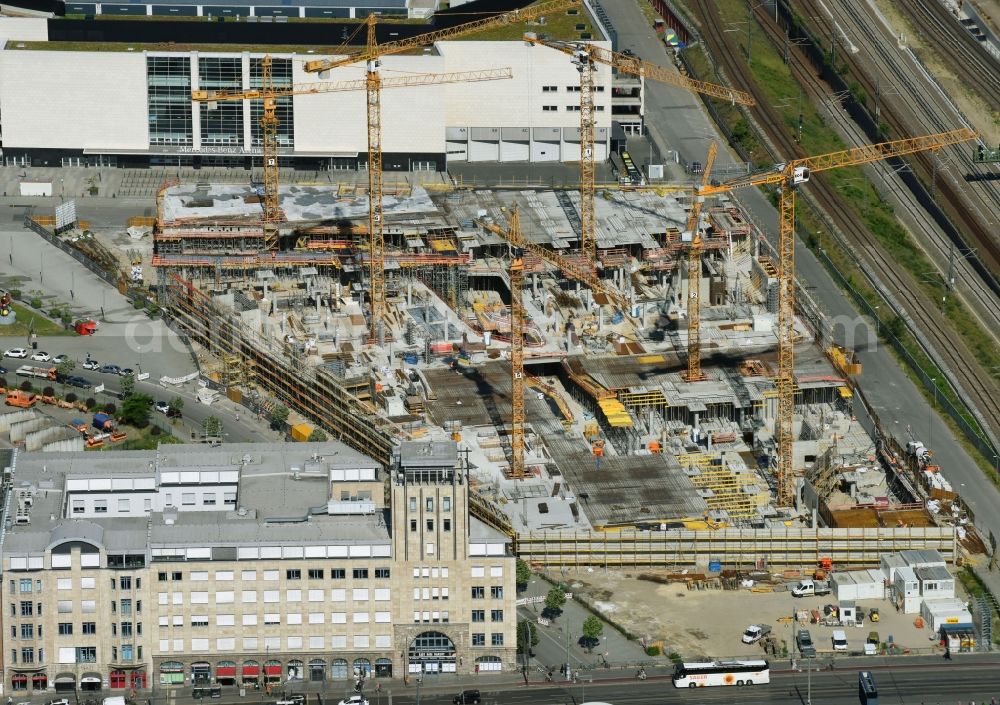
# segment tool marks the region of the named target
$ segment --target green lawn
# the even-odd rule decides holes
[[[581,34],[589,33],[592,39],[600,39],[601,35],[595,33],[593,23],[582,6],[574,10],[577,14],[569,15],[574,9],[561,11],[545,17],[545,23],[541,24],[536,20],[484,31],[474,34],[464,36],[457,40],[486,41],[512,41],[520,39],[528,32],[545,35],[554,40],[572,41],[581,39]],[[577,29],[577,25],[583,25],[584,29]]]
[[[107,444],[101,449],[110,451],[119,450],[154,450],[159,444],[179,444],[183,442],[170,433],[170,429],[165,427],[160,435],[152,435],[150,431],[153,427],[152,423],[144,429],[137,429],[126,426],[121,427],[128,433],[128,437],[124,442],[113,444]]]
[[[65,330],[61,324],[55,323],[37,312],[16,303],[12,303],[12,307],[16,314],[16,322],[9,326],[0,326],[0,336],[27,336],[32,328],[40,336],[67,336],[76,334],[73,330]]]

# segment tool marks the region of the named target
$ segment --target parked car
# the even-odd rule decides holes
[[[792,597],[800,597],[817,596],[830,594],[831,590],[830,585],[828,581],[809,579],[803,579],[791,590]]]
[[[168,402],[162,401],[156,401],[154,405],[155,410],[166,415],[169,411],[170,407]]]
[[[84,389],[89,388],[93,385],[91,383],[88,379],[78,376],[71,376],[66,378],[66,383],[74,387]]]
[[[82,365],[83,369],[88,370],[97,370],[101,367],[99,362],[95,360],[89,358],[84,361]]]
[[[480,691],[475,689],[471,690],[464,690],[457,695],[453,700],[454,705],[479,705],[481,698]]]
[[[67,355],[63,354],[55,355],[51,360],[53,364],[57,365],[61,364],[69,359]]]
[[[841,630],[834,630],[832,633],[832,643],[834,651],[848,651],[848,643],[845,631]]]
[[[746,644],[751,644],[755,643],[772,632],[772,626],[765,624],[760,624],[758,625],[751,625],[746,628],[742,636],[742,642]]]
[[[368,701],[360,695],[354,695],[342,700],[337,705],[369,705]]]
[[[51,360],[51,355],[44,351],[38,351],[31,355],[31,359],[35,361],[43,362],[47,362]]]
[[[105,374],[120,375],[121,369],[119,366],[111,364],[107,364],[100,367],[99,372]]]
[[[10,371],[7,368],[0,366],[0,374],[6,374]]]
[[[55,698],[57,699],[48,700],[45,705],[69,705],[69,700],[66,698]]]
[[[24,348],[13,348],[5,351],[4,353],[4,357],[17,358],[28,358],[28,351]]]
[[[133,377],[135,373],[132,368],[123,368],[119,370],[119,375],[122,376],[127,376],[132,375]]]
[[[796,641],[800,653],[803,658],[815,658],[816,654],[816,650],[812,640],[810,632],[808,630],[802,629],[797,632],[796,637]]]

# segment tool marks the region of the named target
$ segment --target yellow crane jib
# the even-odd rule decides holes
[[[381,56],[399,53],[439,41],[457,38],[479,32],[533,19],[551,13],[581,6],[581,0],[546,0],[528,7],[499,14],[450,27],[425,33],[411,38],[387,42],[377,45],[377,51],[372,51],[368,48],[348,53],[342,57],[334,59],[319,59],[305,62],[304,69],[312,74],[355,63],[377,60]],[[367,21],[374,26],[376,16],[372,12]]]

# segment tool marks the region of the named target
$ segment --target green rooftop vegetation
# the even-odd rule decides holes
[[[583,39],[603,39],[600,33],[595,32],[593,23],[583,7],[563,11],[544,17],[544,25],[538,19],[463,36],[458,40],[479,41],[518,41],[528,32],[544,35],[553,40],[576,41]]]

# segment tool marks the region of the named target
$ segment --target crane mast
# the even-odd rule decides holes
[[[282,218],[279,202],[278,184],[279,180],[279,167],[277,133],[279,123],[276,114],[276,101],[272,73],[272,58],[267,54],[261,61],[261,78],[263,101],[263,114],[260,122],[262,134],[263,177],[264,183],[262,224],[264,236],[264,249],[273,252],[278,250],[279,242],[279,224]]]
[[[371,310],[370,329],[370,339],[380,345],[383,343],[386,307],[385,296],[384,262],[385,246],[383,226],[383,189],[381,127],[381,78],[379,70],[381,62],[377,53],[375,26],[376,15],[372,13],[368,16],[367,49],[369,57],[366,68],[367,115],[369,202],[369,294]]]
[[[510,477],[516,479],[526,477],[524,458],[524,433],[525,419],[524,396],[524,310],[522,296],[524,281],[524,264],[520,248],[514,248],[509,274],[511,299],[511,318],[510,322],[511,338],[511,383],[512,387],[511,402],[512,407],[510,444],[511,450]],[[521,240],[520,224],[518,211],[514,208],[510,215],[508,226],[513,240]]]
[[[596,262],[595,183],[595,163],[594,152],[595,126],[594,115],[595,111],[594,98],[595,87],[594,80],[594,63],[586,51],[578,51],[574,60],[580,74],[580,181],[580,215],[581,219],[580,248],[593,268]]]
[[[702,245],[700,231],[700,217],[705,197],[695,192],[688,221],[688,229],[691,233],[691,242],[688,252],[687,266],[688,288],[687,313],[687,354],[688,370],[681,376],[688,382],[703,380],[707,377],[701,369],[700,348],[700,284],[702,265]],[[710,146],[704,166],[702,188],[708,185],[718,146],[713,142]]]

